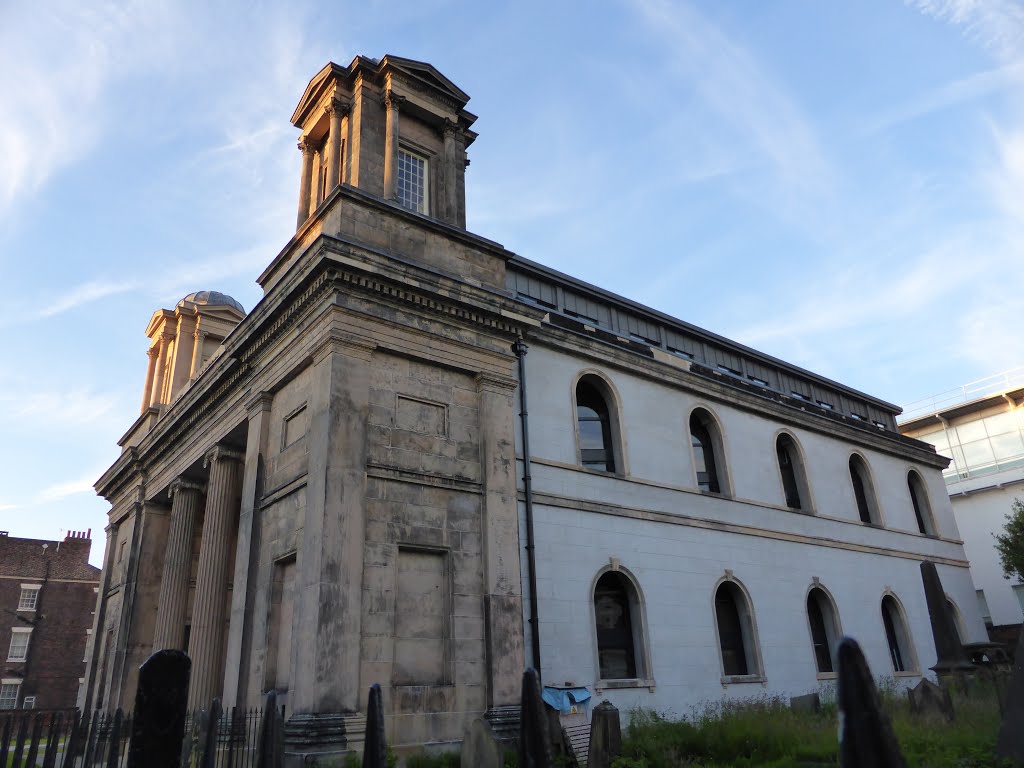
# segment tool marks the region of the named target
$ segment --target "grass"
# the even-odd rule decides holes
[[[648,710],[630,712],[630,724],[624,736],[623,755],[613,763],[613,768],[713,768],[765,766],[769,768],[798,768],[838,765],[838,724],[835,704],[825,704],[819,713],[793,713],[782,698],[765,697],[741,702],[725,701],[705,704],[683,719],[671,719]],[[882,688],[883,705],[889,715],[909,768],[979,768],[1003,765],[992,757],[1001,717],[993,690],[975,690],[971,697],[955,696],[956,721],[951,724],[939,717],[918,717],[911,714],[906,696],[896,694],[894,685]]]

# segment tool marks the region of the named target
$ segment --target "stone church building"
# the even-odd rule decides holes
[[[193,660],[190,704],[257,705],[268,690],[277,690],[287,708],[286,749],[294,754],[357,746],[368,685],[382,684],[390,739],[397,744],[459,741],[472,719],[515,716],[523,666],[539,665],[545,684],[580,687],[619,705],[682,711],[701,700],[810,691],[834,678],[834,647],[842,633],[859,639],[876,673],[918,679],[935,659],[918,565],[935,561],[967,641],[985,637],[941,473],[947,461],[895,429],[896,407],[527,260],[465,229],[467,149],[477,137],[466,94],[429,64],[389,56],[327,65],[311,80],[293,114],[302,156],[296,233],[258,278],[265,295],[249,313],[225,294],[202,290],[153,315],[141,414],[120,441],[122,454],[95,486],[111,505],[105,561],[82,706],[131,708],[140,664],[157,648],[185,648]]]

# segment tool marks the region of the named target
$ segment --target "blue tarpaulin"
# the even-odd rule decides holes
[[[542,699],[553,708],[563,712],[567,712],[571,710],[574,704],[580,704],[590,699],[591,695],[587,688],[583,687],[579,688],[563,688],[549,687],[545,686],[542,695]]]

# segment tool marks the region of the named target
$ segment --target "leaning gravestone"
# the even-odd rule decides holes
[[[952,611],[943,589],[934,563],[926,560],[920,564],[922,578],[937,657],[936,664],[931,668],[941,678],[953,675],[967,675],[975,670],[963,648]]]
[[[153,654],[140,668],[127,764],[128,768],[178,768],[183,743],[191,662],[186,654],[177,650],[162,650]]]
[[[924,717],[938,715],[951,722],[954,720],[954,712],[950,692],[926,679],[922,679],[915,687],[909,690],[908,694],[911,710],[916,715]]]
[[[842,639],[837,651],[838,661],[838,689],[837,696],[840,713],[840,768],[907,768],[901,753],[889,719],[882,709],[873,678],[859,645],[850,637]]]
[[[1002,710],[1003,714],[996,746],[996,755],[1014,763],[1024,763],[1024,630],[1019,634],[1011,680],[1006,692]]]
[[[375,683],[371,687],[369,692],[364,751],[362,764],[363,768],[386,768],[387,750],[381,688],[379,684]]]
[[[502,750],[490,724],[487,720],[481,717],[474,720],[470,725],[464,738],[461,753],[460,768],[502,768],[504,762]]]
[[[551,758],[546,716],[540,690],[538,674],[533,668],[528,668],[524,673],[522,682],[520,748],[519,753],[519,768],[550,768]]]
[[[588,756],[588,768],[610,768],[613,761],[621,755],[622,745],[619,711],[609,701],[605,700],[595,708],[592,713],[591,733]]]
[[[794,713],[805,714],[811,714],[819,712],[821,707],[820,696],[816,691],[805,695],[791,697],[790,702],[790,708]]]

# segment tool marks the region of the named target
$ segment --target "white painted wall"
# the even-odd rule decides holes
[[[880,610],[881,595],[889,588],[903,603],[921,672],[936,661],[919,569],[920,557],[965,559],[940,471],[913,464],[908,458],[854,446],[831,426],[829,435],[789,425],[610,368],[598,369],[616,393],[628,475],[620,477],[577,469],[572,389],[580,373],[594,366],[534,343],[527,359],[533,487],[536,495],[550,494],[622,508],[618,515],[535,502],[542,671],[546,681],[575,681],[624,710],[636,705],[682,713],[703,700],[774,693],[796,695],[819,687],[804,602],[814,576],[834,595],[843,631],[859,640],[876,675],[892,674]],[[638,579],[645,602],[655,688],[594,691],[598,671],[591,589],[596,575],[614,557]],[[722,685],[713,606],[713,588],[728,568],[751,594],[766,682]],[[700,405],[712,412],[721,426],[733,499],[696,492],[687,424],[692,408]],[[786,509],[775,449],[775,437],[785,425],[801,446],[816,515],[806,515]],[[945,588],[959,608],[971,641],[986,639],[967,568],[941,564],[939,571]],[[854,448],[867,460],[886,529],[860,523],[847,466]],[[941,539],[919,535],[905,477],[912,466],[922,474]],[[663,522],[642,518],[648,511],[668,516]],[[736,525],[748,527],[743,533],[722,529]],[[884,548],[882,552],[855,551],[857,547]]]
[[[1006,515],[1010,512],[1014,497],[1024,498],[1024,485],[1019,484],[1024,477],[1024,471],[1017,469],[978,479],[979,488],[966,495],[955,495],[952,500],[953,508],[964,543],[964,548],[970,563],[975,587],[984,591],[994,625],[1020,624],[1024,618],[1020,604],[1012,589],[1019,581],[1004,579],[994,544],[993,533],[1003,533]]]

